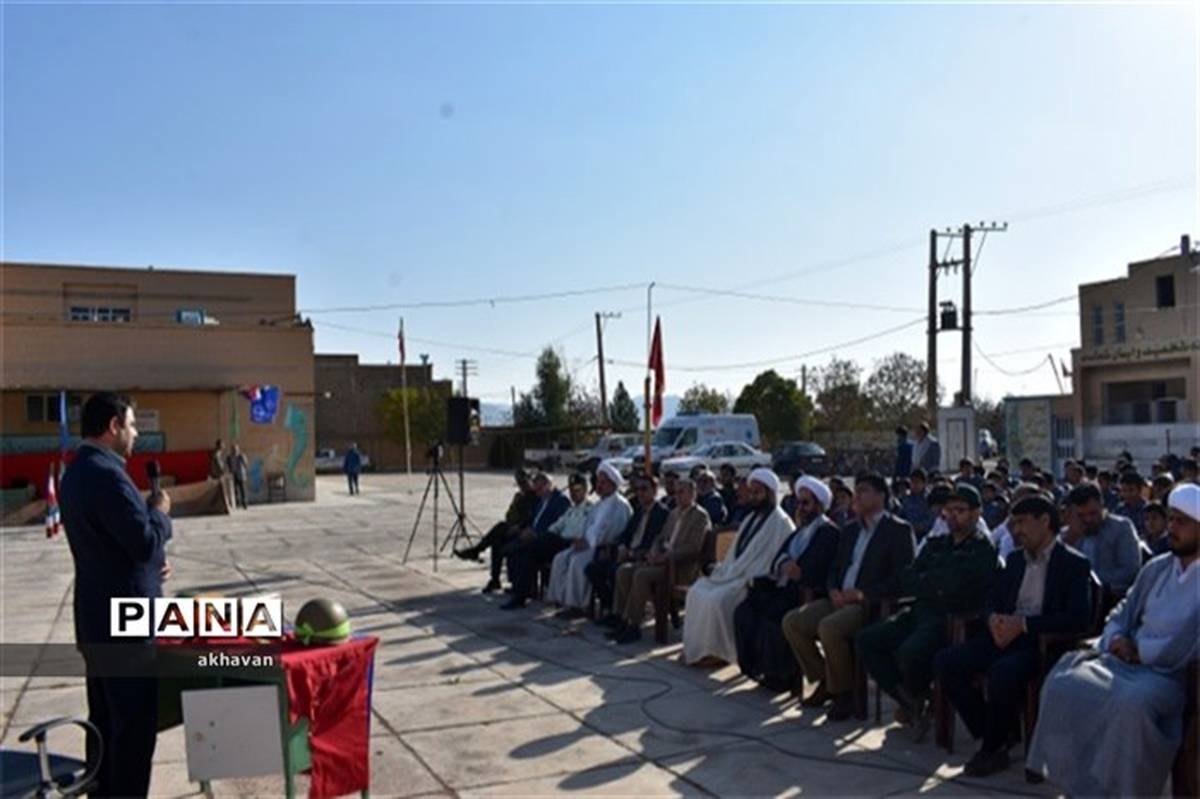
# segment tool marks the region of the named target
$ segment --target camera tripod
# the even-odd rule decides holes
[[[430,449],[432,460],[429,476],[407,544],[402,562],[406,564],[426,506],[431,489],[433,493],[433,568],[436,572],[439,553],[448,546],[456,547],[460,539],[464,539],[469,546],[473,543],[466,525],[470,522],[465,510],[463,462],[463,447],[459,445],[459,461],[458,465],[459,487],[459,500],[457,501],[441,467],[443,446],[439,443]],[[444,488],[456,517],[455,521],[440,547],[438,542],[439,516],[439,487]]]

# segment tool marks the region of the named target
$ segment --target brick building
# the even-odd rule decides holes
[[[41,489],[50,460],[57,459],[64,431],[72,445],[79,440],[79,406],[91,391],[110,390],[130,395],[137,405],[141,438],[129,473],[144,486],[144,465],[135,461],[152,456],[161,462],[164,475],[180,484],[205,479],[208,452],[217,438],[238,443],[250,461],[250,501],[265,500],[269,478],[283,476],[287,499],[314,499],[314,443],[313,343],[311,326],[296,317],[294,276],[140,268],[115,268],[4,262],[0,264],[0,364],[0,479],[5,489],[30,481]],[[251,420],[250,402],[239,390],[251,386],[275,386],[280,400],[271,419]],[[62,404],[66,404],[66,430],[62,423]]]

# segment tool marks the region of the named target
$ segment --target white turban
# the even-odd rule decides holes
[[[749,481],[757,482],[764,486],[770,491],[777,495],[779,490],[780,482],[776,474],[770,468],[760,467],[751,471],[748,477]]]
[[[798,496],[800,489],[806,489],[813,494],[824,510],[828,510],[832,501],[832,493],[828,486],[822,481],[817,478],[808,475],[804,475],[796,480],[794,490]]]
[[[1174,488],[1168,496],[1168,506],[1196,521],[1200,521],[1200,485],[1192,483],[1185,483]]]
[[[597,470],[597,475],[604,475],[619,489],[623,484],[623,479],[618,469],[609,462],[605,461],[600,464]]]

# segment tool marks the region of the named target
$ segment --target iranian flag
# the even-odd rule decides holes
[[[648,366],[653,375],[654,382],[652,399],[651,418],[652,426],[657,427],[663,417],[663,400],[665,388],[665,366],[664,361],[660,318],[656,318]]]
[[[57,496],[54,464],[51,464],[46,487],[46,499],[47,507],[45,521],[46,538],[52,538],[60,532],[62,528],[60,511]]]

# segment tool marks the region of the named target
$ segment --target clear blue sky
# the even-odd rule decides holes
[[[12,6],[4,7],[4,258],[46,261],[295,272],[301,308],[319,308],[539,293],[654,280],[788,297],[924,308],[928,228],[1009,217],[1010,232],[988,238],[975,278],[976,308],[1018,307],[1073,293],[1080,282],[1118,277],[1129,261],[1154,257],[1197,230],[1197,22],[1192,7],[880,6]],[[497,402],[532,384],[534,358],[467,350],[466,346],[529,354],[554,340],[585,382],[595,383],[593,311],[625,309],[606,329],[607,355],[641,362],[646,354],[643,288],[521,305],[404,311],[412,353],[429,352],[440,376],[462,355],[480,362],[471,392]],[[659,288],[671,393],[698,380],[736,392],[758,369],[672,370],[786,357],[850,340],[915,319],[922,311],[846,310],[691,295]],[[1035,314],[977,319],[978,344],[1005,370],[1028,371],[1050,352],[1065,359],[1079,335],[1074,303]],[[359,352],[365,361],[395,360],[396,311],[313,314],[318,352]],[[976,356],[979,388],[984,395],[1054,391],[1050,369],[1009,378]],[[838,352],[866,364],[896,349],[925,357],[921,325]],[[957,389],[959,339],[941,337],[941,371],[948,389]],[[641,386],[638,367],[612,366],[608,378]],[[802,360],[779,361],[780,372],[793,374]],[[945,298],[958,299],[956,280],[944,283]]]

